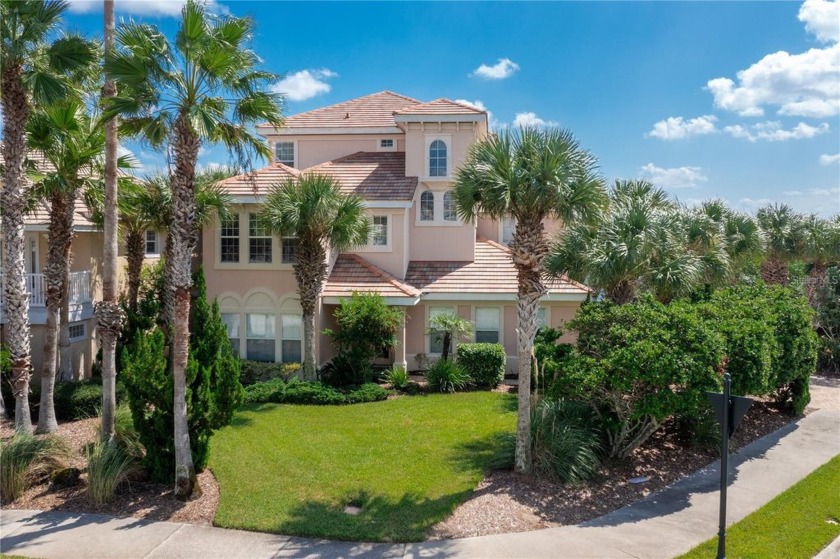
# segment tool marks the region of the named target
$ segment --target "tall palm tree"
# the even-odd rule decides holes
[[[840,224],[837,220],[833,221],[821,218],[814,214],[805,217],[802,224],[802,256],[811,266],[806,293],[813,304],[816,295],[821,291],[825,283],[826,271],[830,263],[840,261]]]
[[[598,176],[595,157],[581,147],[570,131],[556,129],[523,128],[516,130],[504,130],[475,143],[471,148],[464,164],[455,175],[454,192],[459,214],[464,220],[474,220],[481,212],[498,220],[510,215],[517,220],[509,249],[518,277],[518,331],[519,384],[515,466],[517,471],[529,472],[531,468],[530,422],[531,392],[530,388],[532,347],[537,328],[537,312],[540,299],[545,293],[543,261],[549,251],[549,242],[542,222],[549,217],[559,218],[569,225],[594,219],[604,199],[603,180]]]
[[[53,398],[55,380],[57,375],[57,354],[59,338],[60,314],[68,289],[70,262],[70,251],[73,235],[73,222],[76,199],[80,196],[86,197],[100,180],[105,142],[104,133],[91,116],[85,103],[79,100],[72,99],[36,108],[28,122],[27,149],[40,152],[49,164],[50,170],[44,170],[32,190],[32,196],[48,202],[50,210],[50,220],[48,232],[48,252],[44,274],[46,285],[47,328],[44,349],[44,365],[41,372],[41,400],[37,433],[50,433],[57,429]]]
[[[766,253],[765,258],[761,265],[761,276],[766,284],[772,284],[787,285],[789,280],[789,263],[803,255],[803,217],[786,204],[776,204],[769,205],[759,209],[756,214],[757,221],[765,237],[766,243]]]
[[[357,196],[341,194],[337,180],[328,176],[308,173],[274,186],[266,197],[259,214],[261,221],[277,236],[294,236],[296,240],[295,257],[293,265],[302,307],[304,332],[303,373],[305,380],[314,380],[317,361],[315,353],[315,312],[328,269],[327,251],[342,252],[352,247],[365,244],[370,236],[371,224],[365,213],[363,200]]]
[[[26,192],[30,185],[24,173],[26,147],[25,130],[33,102],[50,104],[74,93],[72,85],[62,77],[77,67],[88,65],[93,56],[86,41],[74,36],[58,39],[48,44],[49,36],[58,30],[61,15],[67,7],[67,2],[55,0],[0,0],[0,99],[3,122],[3,195],[0,211],[3,233],[6,333],[6,341],[11,358],[13,392],[16,400],[15,427],[18,431],[31,431],[28,398],[31,355],[29,316],[29,296],[25,280],[24,249],[24,215],[27,203]]]
[[[127,23],[117,33],[118,49],[106,55],[106,75],[117,82],[121,90],[106,103],[105,116],[121,115],[123,132],[135,135],[156,148],[168,147],[173,158],[172,171],[173,216],[168,237],[167,278],[173,300],[171,354],[174,385],[174,429],[176,456],[175,495],[181,500],[200,494],[190,450],[187,418],[185,373],[188,359],[191,262],[195,241],[195,198],[194,181],[199,149],[203,142],[221,142],[245,164],[253,154],[269,157],[268,147],[248,126],[265,121],[275,126],[281,125],[279,98],[263,90],[277,77],[255,68],[261,60],[248,46],[254,28],[252,19],[210,15],[202,4],[189,0],[182,9],[179,28],[172,45],[155,25]]]

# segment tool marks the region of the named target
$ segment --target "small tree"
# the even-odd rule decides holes
[[[471,322],[456,315],[451,313],[445,313],[433,316],[430,320],[427,334],[431,336],[437,336],[442,337],[442,352],[441,359],[447,360],[451,351],[453,341],[462,340],[472,333],[472,326]]]
[[[353,293],[351,298],[343,300],[334,315],[338,327],[336,331],[327,329],[323,332],[333,339],[337,352],[329,371],[329,382],[340,385],[359,385],[370,379],[372,360],[385,349],[389,350],[397,345],[396,333],[402,322],[402,312],[397,308],[389,307],[378,293]]]

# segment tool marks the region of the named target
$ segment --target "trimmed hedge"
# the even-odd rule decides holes
[[[245,360],[240,360],[240,383],[244,386],[252,385],[259,382],[265,382],[274,379],[280,379],[287,382],[301,370],[301,365],[298,363],[284,363],[264,362]]]
[[[470,377],[476,386],[494,388],[503,381],[505,368],[506,356],[504,349],[500,344],[486,343],[465,343],[457,346],[457,362]]]
[[[377,384],[373,383],[367,383],[344,392],[325,384],[317,382],[306,382],[295,380],[286,383],[279,379],[273,379],[268,381],[255,383],[245,388],[245,403],[278,403],[304,405],[334,405],[351,404],[378,401],[387,399],[389,392]]]
[[[98,416],[102,403],[102,389],[101,378],[79,381],[60,381],[55,383],[54,401],[55,413],[58,420],[70,421]],[[15,404],[7,375],[2,375],[2,395],[7,412],[10,416],[14,414]],[[40,384],[33,382],[30,386],[29,404],[32,417],[37,418],[40,405]],[[116,386],[116,395],[117,403],[126,401],[127,395],[124,384],[118,379]]]

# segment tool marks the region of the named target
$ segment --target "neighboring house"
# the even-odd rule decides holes
[[[259,204],[272,185],[307,171],[336,177],[343,191],[363,197],[374,227],[368,244],[346,253],[329,255],[329,278],[324,287],[316,323],[319,330],[334,327],[333,313],[341,300],[356,291],[381,293],[388,304],[405,309],[405,322],[398,335],[400,344],[380,361],[417,369],[417,355],[435,356],[441,352],[440,336],[426,335],[430,317],[440,313],[452,312],[474,322],[474,341],[502,343],[508,355],[508,370],[516,370],[517,276],[504,244],[511,239],[514,223],[483,218],[467,223],[458,218],[451,190],[454,172],[465,158],[471,145],[488,134],[488,113],[447,99],[424,102],[386,91],[291,116],[280,129],[264,124],[256,128],[271,147],[275,159],[266,168],[225,180],[221,184],[237,203],[230,218],[205,228],[201,246],[209,296],[218,298],[234,351],[242,358],[266,361],[300,362],[302,351],[301,309],[292,268],[295,249],[294,238],[273,238],[256,221]],[[551,284],[539,313],[540,323],[558,328],[571,318],[590,290],[580,284],[562,279]],[[321,334],[315,341],[321,365],[334,356],[329,338]],[[557,232],[558,223],[546,223],[549,233]]]

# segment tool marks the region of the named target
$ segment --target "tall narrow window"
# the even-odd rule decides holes
[[[256,361],[275,362],[275,316],[270,314],[246,314],[247,359]]]
[[[239,228],[239,215],[234,213],[221,220],[220,228],[220,262],[227,263],[238,263],[240,259],[239,248],[239,239],[240,235]]]
[[[434,354],[441,354],[443,350],[443,334],[439,332],[430,330],[429,337],[429,353]],[[436,316],[448,314],[453,314],[453,308],[444,306],[429,306],[429,318],[430,322]]]
[[[548,326],[547,316],[547,312],[545,307],[540,307],[537,311],[537,329],[546,329]]]
[[[475,339],[477,343],[499,343],[500,318],[500,313],[498,308],[475,308]]]
[[[293,237],[283,237],[281,240],[281,263],[286,264],[293,264],[296,259],[296,254],[297,238],[292,236]]]
[[[420,221],[434,221],[434,194],[430,191],[426,191],[421,194],[420,201]]]
[[[160,254],[158,244],[158,236],[156,231],[152,230],[145,230],[145,256],[156,256]]]
[[[445,221],[449,221],[453,222],[457,220],[457,216],[456,207],[452,191],[446,191],[443,196],[443,216]]]
[[[240,313],[221,313],[222,322],[225,324],[233,355],[238,358],[240,353]]]
[[[429,151],[429,177],[443,177],[447,176],[447,148],[445,142],[441,140],[435,140],[430,144]]]
[[[295,166],[294,142],[277,142],[275,145],[275,153],[277,162],[291,167]]]
[[[373,246],[387,246],[388,242],[388,216],[373,216],[372,222],[372,230],[370,244]]]
[[[302,317],[299,315],[281,315],[281,360],[285,363],[302,363]]]
[[[514,217],[507,216],[509,217],[503,217],[502,220],[501,243],[507,246],[512,240],[516,225],[516,221]]]
[[[269,232],[259,221],[257,214],[249,214],[249,263],[272,263],[272,238]]]

